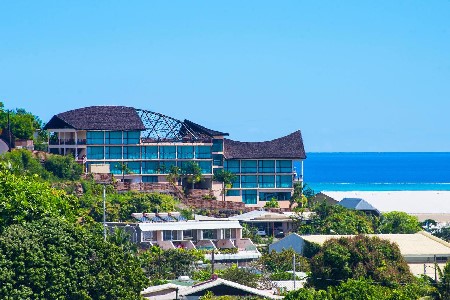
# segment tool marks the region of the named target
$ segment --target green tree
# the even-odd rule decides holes
[[[15,174],[20,175],[38,175],[43,179],[48,180],[52,178],[52,174],[45,169],[36,157],[33,156],[31,151],[24,149],[14,149],[13,151],[4,153],[0,156],[0,160],[5,162],[5,163]]]
[[[83,172],[83,166],[75,161],[73,157],[69,156],[54,155],[50,155],[44,163],[44,166],[46,170],[52,173],[57,177],[64,180],[79,180],[81,175]]]
[[[237,176],[228,170],[220,169],[214,174],[213,180],[222,183],[222,190],[221,192],[223,199],[224,202],[225,200],[227,190],[231,188],[232,187],[232,183],[236,178]]]
[[[226,269],[221,272],[220,277],[224,279],[238,283],[244,285],[255,288],[259,285],[258,284],[259,275],[255,274],[244,268],[238,268],[238,266],[234,264],[231,267]]]
[[[267,208],[279,208],[279,204],[277,200],[278,199],[272,198],[271,200],[267,201],[266,202],[264,207]]]
[[[450,262],[447,262],[443,269],[441,270],[437,265],[434,267],[438,268],[439,276],[439,281],[437,285],[439,295],[439,299],[450,299]]]
[[[189,161],[181,170],[181,173],[186,177],[187,181],[191,184],[191,188],[194,189],[195,184],[201,181],[203,177],[202,176],[202,170],[198,163],[193,161]]]
[[[29,221],[37,220],[47,216],[52,217],[60,217],[73,220],[77,209],[75,197],[67,195],[64,191],[51,188],[48,183],[40,181],[36,175],[32,176],[18,175],[13,173],[4,163],[0,163],[0,233],[7,225],[22,223]]]
[[[131,174],[132,172],[133,171],[129,168],[127,163],[119,162],[121,163],[117,163],[116,166],[121,172],[122,176],[122,181],[123,183],[125,178],[124,178],[126,174]]]
[[[296,225],[298,233],[305,234],[359,234],[374,233],[374,229],[372,217],[368,216],[362,212],[348,209],[338,205],[330,205],[325,202],[321,202],[310,209],[314,212],[307,224],[304,224],[304,221],[301,217],[296,219],[300,224]]]
[[[11,131],[14,136],[19,139],[32,139],[35,132],[42,127],[42,121],[36,116],[32,114],[25,111],[24,109],[19,108],[14,110],[9,110],[10,125]],[[8,110],[5,110],[3,103],[0,102],[0,128],[7,129]]]
[[[44,218],[36,221],[9,226],[0,237],[0,298],[6,299],[141,299],[139,292],[149,284],[141,268],[139,260],[133,253],[127,252],[115,245],[104,241],[100,236],[92,233],[83,228],[55,218]]]
[[[293,259],[295,252],[292,248],[288,249],[284,249],[280,252],[273,251],[269,253],[263,253],[259,260],[259,261],[263,266],[265,271],[273,273],[284,272],[293,270]],[[309,272],[310,270],[309,263],[307,259],[297,254],[295,259],[296,263],[296,271],[300,271]]]
[[[345,237],[329,240],[324,243],[319,253],[312,258],[311,263],[311,276],[308,280],[308,283],[317,288],[325,288],[330,285],[338,285],[340,281],[349,279],[368,278],[387,286],[391,285],[411,283],[413,278],[405,261],[397,245],[388,241],[373,237],[363,236],[359,235],[354,237]]]
[[[175,185],[177,181],[178,181],[181,176],[181,169],[178,167],[174,165],[171,165],[169,171],[168,175],[166,177],[169,182],[174,185]]]
[[[393,212],[388,212],[383,214],[380,221],[381,221],[378,230],[382,233],[389,234],[387,233],[394,234],[410,234],[418,232],[422,229],[419,222],[417,217],[406,214],[408,213],[396,211],[391,211]]]

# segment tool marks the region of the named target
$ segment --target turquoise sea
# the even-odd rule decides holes
[[[323,191],[431,191],[441,190],[450,191],[450,152],[352,152],[320,153],[307,153],[307,158],[304,162],[304,182],[316,192]]]

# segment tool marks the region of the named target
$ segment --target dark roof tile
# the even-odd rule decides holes
[[[301,131],[299,130],[286,136],[271,141],[259,142],[245,142],[235,141],[228,139],[224,139],[224,154],[227,159],[268,159],[272,158],[287,159],[306,159],[306,154],[304,148]]]

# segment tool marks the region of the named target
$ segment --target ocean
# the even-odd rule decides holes
[[[307,158],[304,162],[304,182],[316,192],[325,191],[445,191],[450,191],[450,152],[354,152],[318,153],[307,153]]]

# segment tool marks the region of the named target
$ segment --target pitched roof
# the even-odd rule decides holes
[[[184,124],[191,128],[195,131],[201,132],[209,136],[228,136],[229,134],[227,133],[209,129],[201,125],[195,123],[191,121],[185,119],[184,122]]]
[[[281,299],[284,297],[275,295],[267,291],[260,290],[253,288],[234,282],[220,278],[212,279],[195,285],[190,288],[184,289],[179,293],[184,296],[203,294],[200,292],[210,290],[216,287],[223,286],[227,291],[226,295],[235,295],[234,291],[242,291],[236,295],[246,294],[247,295],[254,295],[265,298],[272,299]]]
[[[52,129],[73,128],[79,130],[118,130],[122,131],[135,130],[145,130],[145,127],[141,119],[135,109],[131,107],[119,106],[91,106],[72,110],[55,115],[45,126],[44,129]]]
[[[268,159],[272,158],[287,159],[306,159],[306,154],[304,148],[301,132],[300,130],[283,137],[269,141],[261,142],[245,142],[235,141],[228,139],[224,139],[224,154],[227,159],[262,159],[266,158]]]
[[[374,211],[379,213],[379,211],[373,206],[369,203],[363,199],[359,198],[343,198],[338,204],[344,207],[351,209],[366,211]]]

